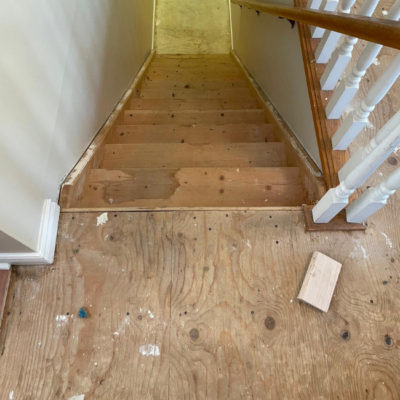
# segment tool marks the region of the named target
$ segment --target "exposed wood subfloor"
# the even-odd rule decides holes
[[[165,56],[156,55],[147,71],[143,82],[123,112],[122,116],[106,140],[101,160],[87,173],[83,193],[70,209],[157,209],[291,206],[299,206],[306,202],[307,197],[299,168],[288,160],[284,143],[276,141],[273,124],[266,120],[265,112],[251,88],[243,72],[230,56],[199,57]]]
[[[303,399],[383,400],[400,398],[400,291],[399,227],[393,216],[399,210],[389,205],[377,220],[371,221],[366,233],[305,233],[303,213],[297,211],[199,212],[108,213],[108,222],[97,227],[98,213],[62,214],[55,265],[47,268],[18,268],[13,271],[0,342],[0,399],[8,399],[12,391],[14,399],[67,400],[83,394],[85,400],[110,399],[170,400]],[[325,314],[295,300],[312,254],[316,249],[344,264],[329,312]],[[89,310],[89,319],[79,319],[76,314],[83,305]]]

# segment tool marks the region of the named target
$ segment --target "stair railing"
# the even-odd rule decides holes
[[[344,117],[345,109],[358,92],[360,81],[379,53],[383,46],[400,49],[400,6],[400,0],[396,0],[385,18],[371,18],[379,0],[365,0],[358,14],[349,13],[355,0],[309,0],[306,7],[294,7],[266,2],[249,0],[231,0],[234,4],[299,22],[310,26],[311,36],[315,38],[322,38],[315,52],[315,63],[327,64],[321,78],[321,90],[334,90],[326,108],[326,119],[343,119],[338,129],[332,138],[332,150],[347,150],[349,146],[368,124],[368,116],[387,93],[400,75],[400,52],[393,60],[371,88],[358,107]],[[331,187],[313,209],[313,218],[315,223],[328,223],[346,207],[347,222],[361,223],[385,205],[388,197],[400,188],[400,168],[376,187],[368,189],[359,197],[349,205],[350,197],[379,167],[400,145],[400,110],[380,130],[376,136],[365,147],[358,149],[338,173],[339,183],[338,187]],[[362,52],[350,74],[342,76],[352,57],[352,51],[358,39],[370,41]]]

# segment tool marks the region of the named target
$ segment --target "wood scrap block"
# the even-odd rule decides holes
[[[319,252],[314,252],[299,294],[297,298],[317,308],[324,312],[328,311],[338,278],[341,270],[342,264]]]

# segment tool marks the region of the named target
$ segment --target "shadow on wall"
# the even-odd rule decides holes
[[[156,12],[156,31],[155,46],[158,53],[165,54],[220,54],[229,53],[231,49],[231,41],[229,7],[229,0],[158,0]]]
[[[151,49],[153,10],[153,2],[146,0],[97,0],[58,2],[46,0],[28,8],[24,2],[3,2],[0,6],[0,43],[2,50],[0,61],[0,182],[2,193],[0,200],[0,229],[32,248],[36,247],[43,203],[46,198],[57,199],[60,183],[76,163],[134,78]]]

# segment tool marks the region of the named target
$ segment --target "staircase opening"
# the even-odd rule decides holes
[[[122,113],[105,138],[95,163],[85,171],[78,195],[71,197],[65,194],[63,206],[68,209],[152,209],[269,207],[286,206],[300,206],[310,200],[304,171],[290,155],[293,151],[280,139],[275,121],[269,119],[267,113],[243,71],[231,55],[155,55],[144,74],[140,85],[126,104]]]
[[[118,107],[117,111],[64,184],[60,202],[64,211],[95,209],[103,210],[210,209],[244,208],[297,207],[317,201],[325,190],[318,171],[280,119],[263,97],[262,93],[232,51],[230,2],[224,0],[199,2],[195,1],[158,0],[155,15],[155,32],[154,49],[130,91]]]

